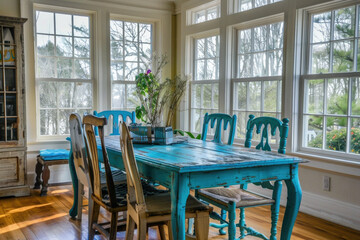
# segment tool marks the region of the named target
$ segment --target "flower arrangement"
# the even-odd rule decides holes
[[[140,101],[140,106],[135,107],[136,117],[142,121],[153,126],[164,126],[162,119],[164,111],[167,115],[167,118],[165,122],[165,126],[169,126],[172,124],[172,120],[177,107],[181,100],[186,90],[187,84],[189,77],[183,77],[179,75],[172,79],[168,78],[161,80],[161,69],[167,64],[167,60],[166,56],[158,57],[154,56],[152,61],[153,71],[149,68],[145,73],[141,73],[137,75],[135,80],[136,86],[136,93]]]

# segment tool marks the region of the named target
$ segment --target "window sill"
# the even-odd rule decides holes
[[[347,160],[337,157],[333,157],[321,155],[322,156],[314,154],[302,151],[297,152],[289,153],[287,154],[293,156],[306,159],[311,161],[299,167],[307,168],[318,169],[322,171],[327,171],[353,176],[360,177],[360,162],[355,160]]]

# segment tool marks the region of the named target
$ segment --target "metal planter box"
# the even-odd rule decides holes
[[[156,127],[146,126],[130,125],[129,128],[131,136],[133,139],[133,143],[150,144],[154,144],[165,145],[172,144],[174,141],[173,131],[172,127]]]

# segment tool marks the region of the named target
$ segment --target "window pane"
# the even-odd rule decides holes
[[[38,57],[37,60],[37,65],[36,76],[39,78],[54,78],[55,76],[55,59],[50,57]]]
[[[312,32],[312,42],[314,43],[330,41],[331,21],[331,12],[327,12],[319,14],[313,15],[312,20],[313,25]]]
[[[260,111],[261,103],[261,82],[259,81],[255,82],[249,82],[248,86],[249,90],[249,96],[248,109],[251,111]]]
[[[149,24],[139,24],[139,35],[140,33],[139,38],[140,42],[149,43],[151,43],[151,25]]]
[[[260,26],[262,27],[258,27],[254,28],[254,51],[262,51],[266,50],[267,44],[267,26]]]
[[[84,58],[90,58],[90,39],[86,38],[74,38],[74,53],[75,57]]]
[[[327,117],[326,140],[326,149],[330,150],[346,152],[346,143],[347,142],[346,138],[347,134],[346,127],[346,123],[347,121],[345,117]]]
[[[123,40],[123,21],[117,21],[111,20],[110,23],[110,39],[113,40]]]
[[[276,49],[283,48],[283,22],[279,22],[279,23],[272,24],[268,27],[270,27],[269,36],[269,48],[272,49]]]
[[[73,61],[72,59],[64,58],[59,58],[57,64],[57,77],[60,78],[65,78],[69,79],[72,78],[72,71]]]
[[[236,137],[237,138],[245,139],[246,137],[246,126],[248,119],[248,115],[244,112],[238,112],[237,114]]]
[[[75,85],[74,83],[66,82],[59,82],[58,84],[57,82],[58,96],[59,94],[58,100],[59,98],[59,102],[58,104],[59,108],[75,108],[75,98],[74,100],[75,94]]]
[[[124,109],[125,107],[125,95],[126,97],[125,90],[125,84],[112,84],[112,108],[119,109]]]
[[[49,12],[44,12],[36,11],[36,31],[37,33],[54,34],[54,14]]]
[[[127,104],[126,108],[129,109],[134,109],[141,104],[136,94],[135,84],[129,84],[125,87],[127,87]]]
[[[55,108],[57,105],[57,92],[56,83],[54,82],[42,82],[39,84],[40,100],[40,107],[43,108]]]
[[[75,59],[74,63],[74,70],[75,78],[80,79],[90,79],[90,60],[79,60]]]
[[[197,12],[195,14],[195,23],[200,23],[206,21],[205,14],[205,10]]]
[[[47,56],[53,56],[54,54],[54,45],[55,47],[54,40],[54,36],[48,35],[37,34],[37,53],[38,55]]]
[[[305,110],[303,110],[307,113],[323,113],[324,95],[324,80],[309,80],[307,81],[306,82],[305,91],[306,101],[305,106]]]
[[[251,52],[252,46],[251,48],[252,44],[251,29],[249,29],[245,30],[239,31],[238,38],[239,36],[239,40],[238,49],[239,53],[247,53]]]
[[[266,74],[266,53],[255,53],[257,54],[253,54],[253,76],[265,76]]]
[[[196,41],[196,50],[195,48],[196,54],[195,59],[200,59],[205,58],[205,39],[199,39],[197,40]]]
[[[122,43],[124,43],[121,41],[111,41],[110,46],[111,44],[111,60],[123,60],[123,47]]]
[[[269,76],[281,76],[282,74],[282,68],[283,56],[283,52],[282,50],[278,50],[278,51],[269,52],[269,61],[268,59],[269,64],[269,68],[270,72],[269,71]]]
[[[61,14],[57,13],[55,14],[56,30],[56,34],[59,35],[64,35],[71,36],[72,34],[72,16],[67,14]]]
[[[201,91],[202,85],[203,84],[194,84],[192,88],[192,107],[195,108],[201,108],[201,97],[202,89]]]
[[[353,71],[353,61],[354,63],[353,54],[353,50],[354,42],[352,41],[340,41],[334,43],[333,58],[333,72],[346,72]]]
[[[317,44],[311,46],[312,57],[311,66],[312,72],[310,73],[325,73],[329,72],[330,63],[330,44]]]
[[[351,115],[359,115],[360,117],[360,78],[356,78],[352,80],[351,98],[352,109],[351,113],[353,114]]]
[[[276,101],[278,93],[277,91],[278,87],[277,89],[278,82],[276,81],[264,81],[264,111],[269,111],[276,112],[277,108],[277,101]],[[276,117],[275,115],[274,117]]]
[[[138,42],[138,25],[137,23],[129,22],[124,22],[124,36],[126,41],[134,42]]]
[[[123,65],[123,63],[121,62],[113,62],[111,65],[111,80],[124,80]]]
[[[244,82],[238,82],[240,83],[236,83],[235,88],[236,90],[237,88],[237,92],[235,93],[238,100],[237,102],[236,109],[239,110],[246,110],[247,102],[247,84]]]
[[[355,36],[355,6],[351,6],[353,7],[342,8],[342,9],[335,10],[334,23],[335,24],[334,29],[334,39],[343,39],[350,38]]]
[[[89,17],[83,16],[75,16],[75,15],[73,16],[74,22],[74,36],[83,37],[90,37],[90,36]]]
[[[57,112],[58,111],[49,109],[50,110],[40,110],[40,134],[43,135],[56,135],[57,133],[57,122],[58,124],[57,117]]]
[[[64,109],[59,111],[59,134],[61,135],[70,134],[69,117],[71,113],[75,111],[75,109]]]
[[[306,148],[307,147],[309,147],[322,149],[323,145],[323,117],[319,116],[305,116],[304,119],[304,135],[305,139],[304,139]]]
[[[252,65],[251,58],[252,60],[252,55],[248,54],[246,55],[239,55],[238,60],[239,65],[238,68],[238,77],[250,77],[252,76],[251,69]]]
[[[330,114],[347,115],[348,93],[348,79],[329,79],[328,81],[327,96],[327,113]]]
[[[138,73],[138,63],[136,62],[125,62],[125,80],[131,81],[135,81],[135,78]]]
[[[89,108],[91,109],[93,104],[92,103],[92,94],[93,96],[92,88],[92,84],[90,83],[75,83],[75,102],[77,107],[82,108]]]
[[[350,151],[351,153],[360,154],[360,118],[352,118],[351,120],[350,139]]]
[[[73,47],[72,38],[70,37],[56,37],[56,54],[57,56],[61,56],[72,57],[73,53]]]

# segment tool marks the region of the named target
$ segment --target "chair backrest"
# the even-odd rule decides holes
[[[134,153],[132,141],[130,135],[128,128],[123,121],[121,129],[120,141],[122,156],[126,172],[127,179],[128,193],[128,203],[135,203],[139,206],[143,206],[145,210],[146,206],[143,190],[140,177],[138,170]]]
[[[251,141],[253,133],[254,126],[256,126],[256,134],[260,134],[262,126],[264,126],[263,130],[262,130],[260,143],[256,147],[256,149],[261,149],[267,151],[271,151],[271,148],[269,142],[268,130],[268,126],[270,126],[270,132],[272,136],[275,136],[277,128],[279,129],[280,137],[280,141],[278,151],[280,153],[285,154],[286,150],[286,145],[288,133],[288,128],[289,119],[285,118],[281,121],[279,119],[271,117],[257,117],[256,119],[254,115],[249,115],[249,119],[247,125],[245,147],[251,147]],[[264,138],[266,142],[264,144]]]
[[[229,133],[227,145],[232,145],[234,140],[236,127],[237,118],[236,115],[231,116],[227,114],[219,113],[210,114],[206,113],[204,117],[204,120],[202,134],[201,139],[205,141],[207,137],[208,126],[210,121],[210,127],[214,129],[216,123],[215,133],[214,135],[214,139],[213,141],[217,143],[222,143],[221,137],[222,127],[223,125],[223,131],[227,130],[229,123],[230,125]]]
[[[112,127],[113,125],[112,133],[109,135],[119,135],[119,124],[120,120],[124,121],[125,123],[128,117],[131,121],[131,123],[135,123],[136,121],[135,113],[133,110],[133,112],[118,110],[108,110],[100,112],[94,111],[93,114],[98,117],[104,117],[109,121],[110,116],[112,116],[113,122]],[[95,128],[95,134],[98,135],[98,130],[99,129]],[[123,117],[122,118],[122,119],[119,119],[119,116]]]
[[[73,155],[75,168],[78,179],[82,184],[90,188],[89,169],[86,153],[86,150],[84,141],[83,128],[80,115],[76,113],[72,113],[69,118],[71,144]]]
[[[106,184],[110,203],[110,207],[117,207],[116,197],[114,184],[107,152],[105,147],[104,136],[104,127],[107,123],[106,117],[98,117],[91,115],[84,115],[83,122],[85,130],[86,147],[90,166],[90,171],[92,172],[90,180],[91,180],[92,191],[97,199],[102,200],[100,169],[98,151],[97,143],[95,134],[94,127],[98,127],[99,138],[101,143],[102,154],[102,158],[104,165],[106,177]]]

